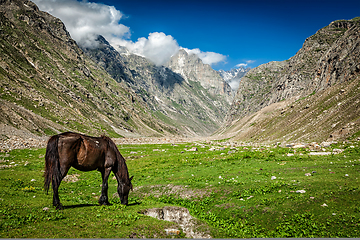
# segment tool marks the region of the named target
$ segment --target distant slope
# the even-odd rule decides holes
[[[169,125],[176,126],[178,133],[186,136],[209,135],[219,128],[224,121],[224,116],[229,109],[233,96],[230,86],[222,79],[219,74],[208,65],[202,63],[200,59],[195,55],[190,56],[183,50],[174,56],[167,66],[157,66],[146,58],[131,53],[124,47],[118,46],[116,51],[103,37],[99,36],[97,40],[98,44],[98,48],[84,48],[85,53],[105,69],[116,81],[126,84],[129,88],[133,89],[136,94],[141,97],[154,116]],[[184,65],[178,65],[177,58],[181,55]]]
[[[291,140],[307,141],[333,139],[344,139],[360,131],[359,114],[359,88],[358,84],[360,71],[360,17],[348,21],[344,20],[332,22],[329,26],[319,30],[316,34],[308,38],[295,56],[284,62],[271,62],[252,69],[243,77],[227,117],[227,124],[218,133],[230,134],[236,139],[266,141]],[[261,117],[261,121],[249,120],[256,117]],[[282,106],[278,110],[276,106]]]
[[[2,127],[16,128],[40,136],[53,134],[64,131],[77,131],[93,135],[104,134],[111,136],[162,136],[178,134],[178,130],[154,117],[142,97],[134,92],[126,83],[115,81],[104,69],[88,58],[71,38],[64,25],[59,19],[39,10],[35,4],[26,0],[6,0],[0,2],[0,112],[0,123]]]
[[[229,70],[230,71],[219,70],[220,75],[231,87],[235,92],[237,91],[241,78],[252,68],[246,68],[242,66],[240,66],[240,67]]]

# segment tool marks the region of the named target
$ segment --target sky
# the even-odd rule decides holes
[[[131,52],[146,57],[158,65],[164,64],[181,48],[185,49],[189,54],[197,54],[205,64],[210,64],[214,70],[228,70],[242,66],[252,68],[271,61],[282,61],[294,56],[304,43],[305,39],[316,33],[316,31],[328,25],[333,21],[343,19],[347,20],[360,16],[360,0],[305,0],[301,1],[291,0],[274,0],[270,1],[260,0],[223,0],[219,1],[205,0],[115,0],[32,0],[39,6],[40,10],[46,11],[62,20],[70,34],[81,46],[96,47],[96,35],[103,35],[115,49],[119,46],[126,46]]]

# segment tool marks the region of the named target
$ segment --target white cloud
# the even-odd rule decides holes
[[[80,45],[88,47],[96,47],[95,39],[100,35],[104,36],[109,41],[114,38],[119,38],[130,37],[129,28],[123,24],[119,24],[120,19],[124,16],[122,13],[112,6],[84,1],[79,2],[75,0],[32,0],[36,3],[40,10],[45,11],[62,20],[64,23],[72,38]]]
[[[230,81],[228,83],[233,90],[237,90],[239,86],[239,84],[241,80],[241,78],[235,78]]]
[[[40,10],[47,12],[63,21],[72,38],[80,45],[86,47],[97,47],[96,39],[98,35],[102,35],[115,49],[120,45],[128,48],[130,52],[143,56],[149,59],[157,65],[162,65],[169,61],[172,55],[176,54],[180,47],[176,40],[170,35],[160,32],[154,32],[149,34],[148,38],[143,37],[134,42],[129,40],[130,36],[130,28],[118,22],[125,16],[113,6],[109,6],[104,4],[88,2],[87,0],[80,1],[74,0],[33,0],[38,6]],[[225,62],[227,56],[213,52],[203,52],[197,48],[195,49],[185,49],[190,54],[196,54],[206,64],[212,65],[221,62]]]
[[[212,52],[203,52],[198,48],[194,49],[190,49],[184,48],[188,54],[196,54],[202,61],[205,64],[213,65],[218,63],[221,62],[225,62],[226,58],[226,56],[218,53]]]
[[[241,64],[237,64],[235,67],[239,68],[240,67],[245,67],[249,64],[243,63],[239,63]]]
[[[257,61],[254,60],[247,60],[246,63],[241,63],[236,65],[235,67],[239,68],[240,67],[244,67],[248,66],[248,65],[253,63]]]
[[[162,65],[169,61],[172,55],[174,55],[179,50],[179,46],[177,42],[171,35],[167,35],[161,32],[155,32],[149,34],[148,38],[143,38],[145,37],[140,38],[135,42],[123,40],[113,42],[113,45],[119,45],[124,46],[128,48],[130,52],[143,56],[149,59],[157,65]]]

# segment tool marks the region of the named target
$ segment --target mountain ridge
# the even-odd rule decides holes
[[[359,105],[351,96],[357,96],[357,84],[360,71],[360,54],[359,50],[360,38],[359,34],[360,26],[360,17],[350,20],[341,20],[333,22],[305,40],[302,48],[291,59],[281,62],[272,62],[261,65],[251,70],[243,77],[227,117],[227,124],[218,133],[230,133],[231,129],[238,128],[239,136],[232,136],[237,139],[262,139],[262,141],[273,141],[282,140],[288,135],[293,137],[286,139],[294,141],[307,141],[325,139],[334,139],[335,135],[337,139],[344,139],[352,134],[356,135],[359,130],[359,120],[357,116]],[[255,126],[256,122],[249,122],[244,119],[256,116],[265,108],[283,101],[291,101],[275,114]],[[336,112],[336,99],[341,99],[337,95],[341,89],[338,89],[342,84],[345,92],[349,92],[349,98],[342,101],[352,107]],[[333,119],[329,119],[331,126],[326,123],[321,130],[321,134],[309,123],[327,115],[329,110]],[[285,110],[298,105],[298,111],[302,112],[312,110],[305,119],[294,112]],[[292,118],[302,119],[302,123],[296,126],[291,125]],[[352,127],[348,134],[335,134],[343,129],[348,129],[349,123]],[[242,118],[244,127],[236,126]],[[302,133],[297,132],[302,125],[309,126],[302,129]],[[290,113],[286,119],[282,116],[285,112]],[[247,129],[248,135],[239,134]],[[356,104],[350,104],[349,99],[354,100]],[[345,91],[346,86],[355,86]],[[330,106],[323,102],[331,102]],[[307,102],[305,106],[298,104]],[[282,134],[275,134],[275,130]],[[337,118],[337,123],[332,121]],[[309,102],[304,100],[313,99]],[[245,123],[254,124],[251,126]],[[292,126],[293,130],[287,127]],[[319,109],[324,109],[321,113]],[[282,123],[283,127],[278,124]]]
[[[3,127],[19,129],[34,137],[54,134],[64,131],[76,131],[93,135],[106,134],[113,137],[130,136],[137,135],[160,136],[178,134],[176,128],[166,124],[153,117],[141,97],[125,84],[116,82],[98,65],[88,58],[72,39],[61,21],[47,13],[40,11],[35,4],[30,1],[22,1],[18,0],[10,1],[0,1],[0,26],[1,30],[0,49],[2,53],[0,61],[0,87],[1,111],[0,122]],[[1,133],[2,137],[6,138],[7,134]]]

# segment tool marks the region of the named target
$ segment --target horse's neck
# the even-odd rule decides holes
[[[127,182],[129,178],[129,176],[127,166],[125,162],[125,160],[121,155],[119,152],[117,155],[118,167],[117,171],[118,175],[123,182]]]

